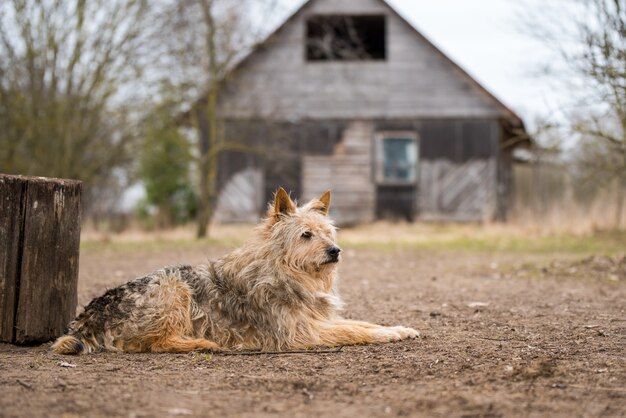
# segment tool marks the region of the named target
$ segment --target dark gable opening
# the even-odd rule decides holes
[[[386,60],[386,19],[384,15],[317,15],[309,18],[306,23],[306,61],[315,61]]]

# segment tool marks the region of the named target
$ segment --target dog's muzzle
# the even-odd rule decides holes
[[[341,249],[340,248],[336,246],[332,246],[327,249],[326,252],[327,259],[324,264],[335,263],[339,261],[339,255],[341,251]]]

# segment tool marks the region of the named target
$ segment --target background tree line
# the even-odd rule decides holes
[[[217,102],[220,87],[233,63],[259,39],[269,25],[265,15],[276,7],[272,1],[186,0],[7,0],[0,3],[0,172],[80,179],[84,182],[84,202],[87,215],[115,210],[121,191],[139,179],[145,184],[146,196],[139,212],[156,217],[155,226],[170,226],[199,216],[198,236],[205,236],[216,199],[215,181],[219,152],[232,146],[220,135]],[[208,138],[200,138],[190,130],[185,134],[181,128],[181,114],[190,110],[202,95],[208,104],[201,109],[210,126]],[[192,117],[191,127],[199,122]]]
[[[85,214],[96,216],[116,209],[121,191],[140,179],[147,192],[139,210],[156,226],[165,227],[196,219],[198,236],[205,236],[217,199],[217,159],[222,151],[239,147],[232,138],[224,137],[218,110],[220,91],[233,65],[271,29],[280,13],[280,1],[264,0],[5,0],[0,3],[0,172],[81,179],[85,183]],[[584,86],[573,109],[546,123],[540,133],[556,129],[559,134],[549,133],[560,145],[564,138],[577,137],[577,146],[567,156],[580,180],[599,188],[618,182],[619,199],[623,206],[626,181],[626,0],[577,0],[581,13],[550,19],[536,15],[528,22],[534,34],[554,46],[555,58],[546,75],[560,81],[574,81]],[[201,138],[195,131],[201,118],[208,124],[207,135]],[[181,114],[189,114],[186,128],[181,128]],[[616,212],[617,224],[622,223],[623,208]],[[567,31],[568,43],[561,41]]]

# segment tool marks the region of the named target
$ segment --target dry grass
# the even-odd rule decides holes
[[[559,234],[590,235],[598,231],[604,231],[614,229],[626,230],[626,207],[622,207],[622,214],[618,214],[618,205],[613,196],[604,194],[586,205],[578,203],[571,199],[567,199],[542,207],[533,208],[529,206],[514,208],[511,224],[524,230],[535,231],[540,231],[545,234]]]
[[[604,254],[618,254],[625,251],[626,243],[626,231],[605,231],[591,228],[579,231],[553,229],[537,224],[453,224],[376,222],[371,224],[341,229],[339,236],[342,246],[349,248],[370,248],[383,250],[404,249],[447,250],[490,252],[559,253]],[[209,239],[199,240],[194,239],[195,229],[192,225],[169,230],[150,232],[132,230],[119,234],[101,233],[91,230],[84,230],[82,236],[83,247],[89,248],[103,246],[122,249],[139,247],[146,248],[211,246],[234,247],[241,245],[250,234],[253,225],[245,224],[228,224],[226,225],[212,225]]]
[[[195,239],[195,235],[196,229],[195,225],[187,225],[174,228],[162,230],[148,231],[134,227],[127,230],[121,233],[113,233],[109,231],[97,231],[88,227],[83,227],[81,235],[81,241],[89,243],[141,243],[149,240],[158,241],[191,241]],[[254,225],[246,224],[225,224],[223,225],[212,225],[209,232],[210,237],[205,241],[220,243],[224,243],[230,241],[234,243],[243,242],[249,235]]]
[[[597,230],[626,229],[626,193],[617,182],[602,184],[594,184],[576,179],[566,166],[550,164],[522,165],[514,166],[514,185],[510,211],[512,223],[523,228],[538,229],[554,234],[592,234]]]

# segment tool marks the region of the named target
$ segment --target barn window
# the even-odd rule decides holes
[[[378,134],[376,138],[376,175],[378,183],[387,184],[412,184],[416,182],[417,178],[417,163],[418,159],[417,136],[412,132],[391,132]]]
[[[373,60],[386,60],[386,20],[384,15],[317,15],[309,18],[306,24],[306,59],[310,61]]]

